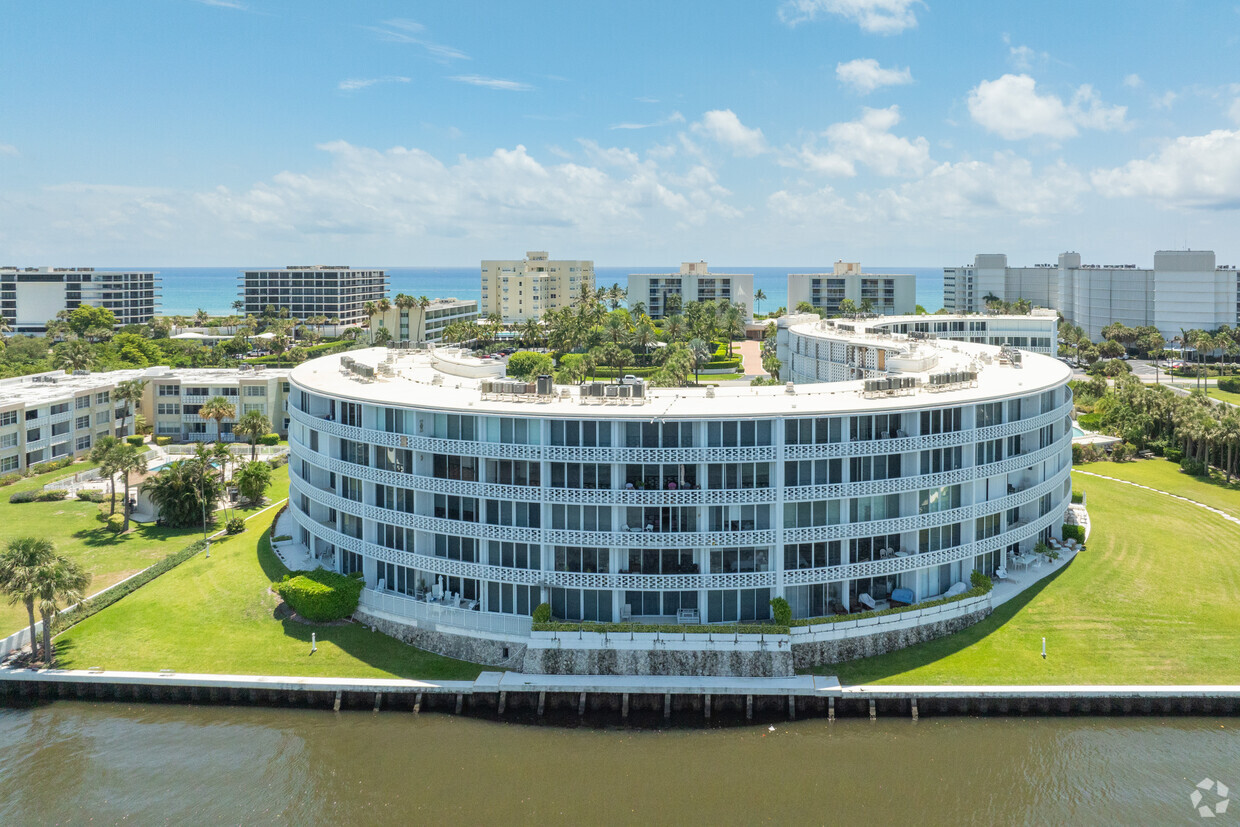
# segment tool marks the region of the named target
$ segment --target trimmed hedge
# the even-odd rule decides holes
[[[21,473],[11,473],[0,477],[0,486],[6,486],[14,483],[24,478]]]
[[[154,441],[157,446],[166,446],[172,442],[172,436],[155,436]]]
[[[1240,377],[1223,377],[1218,380],[1217,385],[1220,391],[1240,394]]]
[[[61,469],[68,467],[74,463],[74,458],[71,456],[67,456],[61,459],[42,463],[31,466],[28,470],[28,475],[35,475]]]
[[[763,624],[735,624],[729,625],[713,624],[692,626],[676,624],[603,623],[597,622],[533,622],[531,631],[568,632],[620,633],[668,633],[679,634],[683,633],[702,634],[758,634],[785,635],[789,634],[789,626]]]
[[[68,495],[67,491],[63,489],[55,489],[47,491],[37,490],[33,490],[23,491],[15,493],[10,496],[10,503],[46,502],[55,501],[61,501],[67,499]]]
[[[115,534],[120,534],[124,529],[124,525],[125,519],[123,514],[117,513],[106,517],[106,525],[109,531]]]
[[[351,616],[357,608],[363,582],[360,577],[344,575],[320,569],[312,571],[298,572],[285,576],[279,583],[273,584],[273,588],[297,614],[310,621],[327,622]]]
[[[60,615],[57,619],[58,632],[84,620],[111,605],[202,551],[207,546],[203,540],[196,540],[185,548],[166,557],[129,579],[113,587],[94,599],[80,603],[76,608]]]
[[[80,489],[76,495],[78,500],[87,502],[98,503],[102,503],[108,501],[108,495],[101,491],[90,489]]]
[[[1075,540],[1079,543],[1085,543],[1085,532],[1083,526],[1075,525],[1071,525],[1064,523],[1061,528],[1061,536],[1064,541],[1071,539]]]
[[[125,438],[126,442],[136,447],[142,447],[145,443],[145,437],[138,435],[130,435]]]
[[[278,445],[280,441],[280,437],[278,433],[269,433],[261,436],[257,439],[257,444],[265,446],[274,446]]]

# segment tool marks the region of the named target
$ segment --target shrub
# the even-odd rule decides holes
[[[269,433],[263,435],[258,438],[257,443],[266,446],[274,446],[278,445],[280,441],[280,437],[278,433]]]
[[[283,455],[281,456],[273,457],[265,461],[273,470],[279,468],[287,464],[289,459],[288,455]]]
[[[1179,464],[1181,471],[1193,476],[1206,476],[1208,473],[1208,467],[1205,463],[1195,458],[1186,456],[1182,458]]]
[[[226,524],[226,533],[232,535],[242,533],[246,529],[244,517],[235,517],[228,520]]]
[[[549,623],[551,618],[551,606],[547,603],[541,603],[533,610],[532,617],[533,624],[542,624]]]
[[[1083,493],[1073,489],[1071,502],[1074,504],[1079,504],[1084,501],[1084,497]]]
[[[166,446],[172,442],[172,436],[154,436],[154,441],[157,446]]]
[[[363,583],[360,579],[320,569],[285,576],[283,580],[273,585],[274,589],[297,614],[311,621],[325,622],[337,620],[350,616],[356,610]]]
[[[22,479],[22,475],[19,473],[10,473],[0,477],[0,486],[6,486]]]
[[[28,469],[31,475],[40,474],[65,468],[72,464],[74,460],[72,456],[67,456],[61,459],[37,464]]]
[[[85,502],[100,503],[107,501],[108,497],[104,492],[91,489],[80,489],[77,493],[77,499]]]
[[[993,588],[993,582],[991,578],[978,570],[972,570],[970,577],[970,582],[973,589],[979,589],[984,593],[990,592]]]
[[[772,616],[776,625],[783,626],[789,626],[792,619],[792,610],[787,600],[781,597],[776,597],[769,601],[772,612]]]
[[[1167,446],[1164,452],[1164,457],[1172,462],[1179,463],[1184,458],[1184,454],[1183,450],[1177,447]]]
[[[1127,443],[1117,443],[1111,448],[1110,455],[1111,462],[1121,462],[1125,461],[1135,454],[1135,448],[1131,445]]]
[[[11,503],[27,503],[36,501],[38,492],[34,490],[16,492],[11,495],[9,501]]]
[[[140,435],[132,435],[125,438],[128,443],[136,447],[142,447],[145,443],[145,438]]]
[[[119,534],[123,531],[125,519],[123,514],[118,513],[107,516],[106,523],[108,530],[115,534]]]
[[[690,626],[675,624],[607,623],[601,622],[533,622],[532,631],[605,633],[616,634],[641,633],[716,635],[750,634],[759,635],[788,635],[790,630],[788,626],[755,623],[727,625],[717,624]]]
[[[271,538],[271,541],[273,542],[292,541],[292,536],[290,535],[279,535]]]
[[[1240,394],[1240,377],[1223,377],[1218,380],[1218,389],[1225,392]]]
[[[516,378],[528,381],[541,374],[551,374],[554,364],[550,355],[528,351],[520,351],[511,355],[507,361],[507,368],[508,374]]]
[[[35,499],[40,502],[62,501],[68,498],[68,491],[64,489],[53,489],[53,490],[39,491]]]
[[[1079,543],[1085,543],[1085,532],[1083,526],[1066,524],[1066,523],[1061,526],[1061,536],[1064,541],[1071,540],[1075,540]]]

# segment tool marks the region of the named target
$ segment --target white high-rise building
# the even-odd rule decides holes
[[[497,312],[506,324],[520,323],[530,318],[539,318],[548,311],[571,305],[578,299],[583,286],[594,289],[594,265],[592,260],[550,260],[547,251],[528,251],[524,260],[485,260],[481,262],[481,297],[480,312],[484,317]]]
[[[367,319],[364,309],[365,304],[383,299],[388,291],[388,279],[384,270],[354,270],[347,266],[289,266],[285,268],[245,270],[240,278],[244,314],[261,315],[268,306],[288,309],[292,317],[297,319],[324,316],[345,325],[364,323]]]
[[[916,309],[916,274],[872,274],[863,272],[859,262],[836,261],[832,273],[817,273],[787,274],[788,311],[792,313],[801,302],[806,302],[831,314],[838,313],[841,301],[849,299],[859,308],[868,301],[871,312],[881,315],[911,315]]]
[[[668,315],[668,302],[673,296],[672,303],[679,301],[681,306],[690,302],[713,301],[723,299],[743,306],[745,323],[753,322],[753,274],[729,273],[711,273],[706,261],[681,263],[679,273],[629,274],[627,278],[627,299],[630,309],[641,301],[649,318],[660,319]]]
[[[46,323],[63,310],[72,310],[83,304],[112,310],[118,326],[145,323],[153,317],[159,304],[159,280],[155,271],[103,271],[90,268],[0,267],[0,312],[14,333],[40,334],[46,331]]]
[[[1156,251],[1153,268],[1139,268],[1134,264],[1112,265],[1082,265],[1080,253],[1066,252],[1060,255],[1056,265],[1042,264],[1031,267],[1008,267],[1005,254],[978,254],[973,265],[944,269],[944,306],[950,311],[962,313],[983,311],[988,294],[1010,302],[1021,298],[1059,311],[1066,320],[1082,327],[1091,339],[1098,340],[1104,327],[1116,321],[1130,327],[1153,326],[1169,341],[1189,329],[1213,330],[1224,324],[1235,326],[1240,308],[1240,272],[1234,267],[1216,265],[1213,251]]]

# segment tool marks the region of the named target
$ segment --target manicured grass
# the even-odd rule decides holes
[[[950,684],[1055,684],[1059,683],[1208,684],[1240,682],[1240,660],[1234,656],[1240,622],[1240,563],[1234,551],[1240,547],[1240,527],[1200,508],[1114,481],[1080,476],[1074,486],[1087,494],[1093,532],[1085,550],[1063,570],[999,609],[989,618],[961,633],[883,656],[816,668],[817,673],[838,675],[843,683]],[[1040,658],[1042,636],[1047,638],[1048,659]]]
[[[270,549],[268,530],[278,508],[250,520],[248,532],[212,545],[210,560],[200,554],[59,636],[56,646],[61,667],[151,671],[168,668],[181,672],[348,677],[397,677],[439,679],[473,679],[483,667],[422,651],[353,623],[338,626],[310,625],[273,618],[279,600],[268,588],[287,571]],[[311,632],[317,633],[317,654],[309,655]]]
[[[1218,509],[1240,518],[1240,478],[1227,485],[1224,474],[1213,470],[1210,478],[1191,476],[1180,471],[1178,464],[1161,458],[1115,463],[1106,461],[1075,466],[1074,470],[1080,470],[1118,479],[1126,480],[1182,496]],[[1077,477],[1078,489],[1089,481],[1089,477]]]
[[[1207,389],[1207,394],[1212,398],[1227,402],[1236,405],[1240,405],[1240,394],[1230,392],[1221,390],[1216,387],[1211,387]]]
[[[201,536],[201,529],[174,529],[132,522],[130,532],[121,536],[112,534],[97,518],[101,505],[71,498],[63,501],[13,504],[7,500],[16,491],[40,488],[46,483],[94,467],[88,464],[76,464],[70,468],[30,478],[0,489],[0,546],[17,537],[30,536],[46,537],[52,540],[58,553],[82,565],[93,576],[87,594],[93,594],[152,564]],[[22,628],[28,621],[24,607],[0,601],[0,638]],[[267,494],[269,503],[287,498],[289,485],[287,466],[274,470]],[[261,510],[262,506],[238,511],[243,515]],[[118,486],[117,498],[118,508],[123,500],[123,490]],[[108,507],[106,501],[101,507],[106,514]]]

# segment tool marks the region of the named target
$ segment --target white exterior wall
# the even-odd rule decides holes
[[[88,268],[0,268],[0,311],[14,332],[40,334],[46,330],[46,323],[63,310],[71,310],[83,304],[113,311],[117,326],[145,323],[152,318],[159,304],[157,274],[152,271],[105,271]]]
[[[154,435],[171,437],[175,441],[214,441],[217,435],[215,422],[187,411],[187,406],[199,406],[214,396],[224,396],[236,407],[236,416],[221,421],[219,439],[226,442],[234,440],[231,427],[249,410],[257,410],[268,417],[275,432],[286,437],[288,428],[287,391],[289,369],[252,370],[210,369],[171,369],[162,367],[148,369],[143,377],[148,381],[141,408],[143,415],[152,426]]]
[[[570,607],[569,619],[618,619],[622,607],[649,592],[658,601],[691,599],[708,622],[718,599],[722,620],[732,620],[747,598],[760,619],[771,596],[786,596],[799,616],[817,616],[828,596],[854,606],[857,593],[907,587],[919,601],[939,594],[977,567],[992,570],[1008,547],[1026,548],[1060,524],[1071,495],[1070,371],[1062,364],[1031,354],[1022,369],[990,365],[972,390],[865,400],[854,384],[803,386],[792,396],[778,388],[708,399],[685,389],[652,393],[663,420],[651,423],[647,406],[595,406],[557,398],[537,405],[484,399],[456,379],[434,385],[428,356],[410,353],[398,379],[366,384],[343,378],[335,357],[324,357],[293,369],[290,513],[298,525],[294,540],[365,576],[367,588],[414,592],[419,581],[476,599],[479,613],[517,614],[501,597],[503,589],[525,589],[527,611],[543,601]],[[699,571],[636,571],[629,550],[674,551]],[[582,464],[609,469],[606,484],[552,485],[553,472]],[[758,568],[710,570],[716,554],[731,549],[762,551]],[[583,569],[557,566],[563,549],[605,550],[604,562]],[[487,501],[536,509],[540,524],[489,516]],[[591,425],[588,443],[556,436],[556,422]],[[537,484],[514,484],[510,463],[529,463],[541,469]],[[952,508],[922,507],[921,491],[949,487]],[[900,457],[899,474],[870,474],[871,460]],[[947,409],[960,427],[937,429],[929,412]],[[505,544],[521,544],[526,564],[504,563]],[[951,451],[953,468],[938,470],[931,451]],[[477,519],[467,519],[458,498],[477,498]],[[588,520],[605,520],[605,527],[581,525],[570,515],[589,508]],[[514,442],[502,435],[518,420],[530,430]],[[670,422],[679,425],[675,445],[659,444]],[[998,444],[1003,456],[982,456],[977,447]],[[712,468],[723,468],[717,488],[708,483]],[[681,527],[659,522],[676,509]],[[761,482],[741,477],[761,466]],[[571,525],[555,523],[557,513],[569,513]],[[636,608],[634,616],[667,615]],[[801,479],[817,467],[825,477]],[[371,350],[350,354],[364,362]]]
[[[485,260],[481,262],[481,316],[499,313],[506,324],[520,323],[530,318],[540,318],[548,311],[571,305],[578,299],[583,284],[591,289],[595,288],[594,263],[590,260],[550,260],[547,252],[529,251],[524,260]]]
[[[800,302],[808,302],[818,308],[825,308],[830,312],[837,312],[840,297],[850,299],[859,307],[865,298],[870,298],[874,306],[873,312],[882,315],[911,315],[916,309],[916,274],[872,274],[859,273],[813,273],[787,274],[788,311],[793,313]],[[819,285],[815,292],[815,281]]]
[[[364,304],[384,298],[388,291],[388,279],[384,270],[356,270],[346,267],[317,266],[292,267],[243,271],[241,277],[241,296],[246,314],[261,315],[268,304],[278,308],[288,308],[293,318],[301,319],[322,315],[328,318],[339,318],[341,325],[360,324],[365,321]]]
[[[1169,342],[1182,331],[1195,328],[1213,330],[1224,324],[1235,327],[1237,320],[1234,300],[1236,277],[1235,271],[1216,268],[1215,253],[1209,251],[1157,251],[1155,255],[1153,294],[1153,323]]]
[[[393,341],[424,342],[441,342],[444,328],[455,322],[475,322],[479,317],[478,302],[473,300],[447,299],[433,299],[425,310],[418,305],[404,310],[393,305],[387,312],[377,313],[371,317],[369,332],[373,343],[375,331],[382,327],[392,331]]]
[[[710,273],[705,262],[684,263],[679,273],[628,274],[626,297],[630,309],[640,302],[645,306],[647,314],[653,319],[662,319],[665,315],[663,301],[664,297],[671,294],[679,294],[683,305],[695,301],[715,300],[719,298],[726,298],[733,303],[743,305],[745,323],[752,323],[754,310],[753,303],[753,274],[721,273]]]

